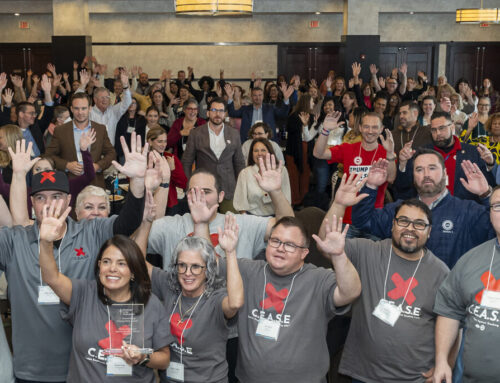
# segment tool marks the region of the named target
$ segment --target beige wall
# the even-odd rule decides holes
[[[0,34],[0,42],[3,43],[29,42],[44,43],[51,42],[51,38],[53,29],[53,21],[52,14],[29,14],[18,17],[11,15],[0,14],[0,25],[2,30]],[[28,21],[30,25],[30,29],[19,29],[19,21]]]

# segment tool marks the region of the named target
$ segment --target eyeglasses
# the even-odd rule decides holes
[[[426,229],[426,228],[431,225],[426,223],[425,222],[420,220],[412,221],[405,217],[399,217],[394,219],[399,227],[408,228],[411,223],[413,227],[416,230],[422,231]]]
[[[206,268],[206,266],[204,266],[197,264],[188,265],[184,263],[176,263],[175,265],[178,273],[181,274],[187,273],[188,267],[192,275],[200,275],[202,271],[202,270]]]
[[[22,112],[24,113],[31,116],[35,116],[36,114],[36,112],[34,111],[30,112]]]
[[[294,253],[298,248],[303,249],[307,247],[297,245],[293,243],[289,242],[283,242],[280,240],[276,238],[270,237],[268,241],[269,245],[274,248],[279,248],[283,243],[284,247],[284,250],[289,253]]]
[[[225,111],[226,110],[222,109],[211,108],[210,111],[216,113],[225,113]]]
[[[483,104],[479,103],[478,106],[483,107],[489,107],[492,105],[488,104]]]
[[[500,203],[490,204],[490,209],[495,212],[500,212]]]
[[[197,111],[199,109],[197,108],[188,107],[184,110],[191,112]]]
[[[430,128],[431,133],[443,132],[444,130],[454,124],[452,123],[449,124],[440,126],[437,128]]]

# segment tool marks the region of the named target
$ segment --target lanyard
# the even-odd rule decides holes
[[[410,289],[410,287],[412,283],[417,271],[423,257],[424,257],[425,253],[423,253],[419,260],[411,279],[409,283],[406,291],[402,301],[399,307],[402,308],[404,302]],[[389,259],[386,274],[384,284],[384,294],[383,299],[387,298],[386,297],[386,287],[388,276],[390,265],[392,254],[392,244],[391,246]]]
[[[359,157],[355,158],[355,163],[357,158],[360,158],[359,159],[359,164],[356,165],[361,165],[363,161],[362,160],[361,154],[362,148],[362,143],[360,143],[360,149],[358,155],[358,156]],[[372,158],[370,165],[372,165],[376,155],[378,151],[379,146],[377,144],[377,147],[375,153]],[[366,152],[368,153],[369,152],[365,150],[365,152]]]
[[[286,306],[288,299],[291,294],[293,288],[293,284],[296,276],[300,273],[303,268],[303,264],[302,266],[297,273],[293,276],[289,291],[285,300],[282,312],[281,313],[281,318],[283,318]],[[264,276],[264,286],[262,298],[262,302],[264,302],[265,298],[265,289],[267,284],[266,269],[266,268],[268,264],[266,262],[264,269],[263,268]],[[281,319],[278,321],[281,322]]]
[[[192,316],[195,310],[201,299],[205,293],[206,292],[203,292],[198,299],[186,322],[185,323],[184,327],[181,333],[180,342],[180,364],[182,364],[182,355],[183,335]],[[169,325],[171,322],[171,320],[182,294],[182,292],[181,292],[178,297],[175,304],[169,319]]]
[[[401,148],[403,148],[404,147],[403,140],[404,127],[400,134]],[[417,127],[413,136],[408,142],[411,141],[413,141],[419,129],[420,125],[417,125]],[[409,131],[407,134],[407,135],[409,139]]]
[[[496,246],[497,245],[493,244],[493,248],[492,255],[489,268],[488,281],[487,280],[486,290],[484,291],[488,291],[490,279],[492,274],[491,275],[492,266],[495,255]]]
[[[133,328],[133,317],[134,319],[133,307],[132,309],[130,325],[130,337],[129,344],[132,344]],[[110,328],[109,335],[109,350],[112,350],[112,332]],[[106,305],[108,317],[108,325],[111,326],[111,318],[110,314],[109,305]]]
[[[58,268],[60,273],[62,273],[61,264],[61,255],[60,253],[64,238],[67,232],[67,226],[66,229],[58,249]],[[38,245],[38,254],[40,254],[40,233],[38,229],[38,235],[37,239]],[[43,286],[41,269],[41,267],[39,271],[40,275],[40,286]]]

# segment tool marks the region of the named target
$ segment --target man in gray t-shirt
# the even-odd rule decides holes
[[[329,239],[323,241],[316,237],[320,249],[331,258],[335,270],[320,268],[303,262],[308,253],[308,241],[304,226],[299,220],[293,217],[284,217],[277,222],[270,235],[266,249],[266,261],[239,259],[239,266],[244,285],[245,299],[244,306],[239,310],[237,326],[239,337],[236,375],[239,381],[252,383],[269,382],[278,383],[301,382],[315,383],[324,382],[329,366],[329,359],[326,338],[328,323],[330,319],[347,311],[351,302],[359,295],[361,288],[358,275],[352,264],[344,254],[336,256],[330,255],[329,249],[334,246]],[[223,260],[219,274],[225,273]]]
[[[500,367],[497,348],[500,343],[500,249],[499,245],[500,231],[500,189],[495,189],[490,199],[490,219],[496,233],[497,238],[488,241],[472,249],[461,257],[441,286],[437,295],[434,310],[438,316],[436,328],[436,360],[435,381],[440,382],[444,380],[451,383],[451,369],[448,363],[447,357],[450,346],[456,338],[459,328],[464,326],[467,328],[463,350],[463,361],[464,367],[463,382],[497,382],[500,375]]]
[[[346,240],[345,252],[356,268],[360,276],[363,289],[360,299],[353,303],[351,324],[343,353],[339,371],[359,381],[366,383],[387,382],[422,382],[431,377],[434,364],[434,335],[436,315],[432,311],[437,290],[449,271],[448,267],[425,247],[431,231],[432,218],[430,209],[421,201],[415,199],[402,202],[397,208],[392,225],[392,238],[377,242],[363,239]],[[343,180],[330,211],[326,214],[329,220],[335,219],[334,214],[342,215],[343,208],[356,200],[356,191],[362,186],[357,184],[352,176],[347,181]],[[322,229],[319,235],[326,236]]]
[[[58,300],[42,280],[39,264],[39,230],[38,223],[42,220],[44,206],[55,200],[64,200],[63,211],[67,208],[71,199],[67,177],[62,171],[46,171],[33,176],[31,196],[36,218],[35,224],[27,227],[17,226],[0,230],[0,270],[5,272],[9,285],[8,293],[12,311],[14,362],[14,373],[17,378],[27,381],[46,382],[62,382],[66,380],[70,353],[72,327],[60,317]],[[70,217],[66,221],[67,228],[64,237],[54,247],[54,256],[61,272],[74,279],[93,279],[94,261],[100,248],[104,242],[115,234],[131,235],[140,224],[142,217],[146,156],[136,152],[127,154],[127,162],[121,170],[130,178],[130,192],[119,216],[74,222]]]
[[[190,178],[188,187],[189,191],[188,198],[190,213],[184,215],[166,216],[154,221],[148,240],[148,253],[161,254],[163,258],[163,268],[167,269],[172,254],[179,240],[189,235],[195,235],[205,237],[211,241],[219,255],[224,253],[218,244],[218,236],[217,227],[224,227],[224,215],[217,213],[218,204],[224,200],[224,193],[220,188],[219,176],[205,169],[197,169]],[[264,243],[267,239],[273,225],[279,217],[293,215],[293,209],[281,190],[281,166],[276,165],[274,159],[268,155],[265,162],[261,158],[258,182],[260,187],[269,194],[276,212],[276,218],[262,217],[247,215],[235,214],[240,233],[236,252],[239,258],[254,259],[264,248]]]

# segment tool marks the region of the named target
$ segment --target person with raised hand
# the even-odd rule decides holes
[[[72,325],[72,341],[70,362],[67,380],[73,382],[106,382],[109,375],[121,375],[120,382],[155,382],[154,369],[162,369],[168,366],[170,355],[168,345],[174,340],[169,331],[166,312],[157,297],[152,294],[151,283],[142,253],[137,245],[129,238],[119,235],[110,238],[103,244],[95,260],[94,280],[67,277],[58,266],[53,255],[55,242],[64,240],[67,227],[66,220],[71,209],[69,206],[63,211],[64,200],[52,200],[51,204],[44,206],[39,236],[40,248],[39,260],[42,278],[49,288],[45,291],[52,291],[65,305],[61,312],[61,317]],[[119,326],[116,316],[110,315],[115,312],[114,307],[124,307],[133,303],[132,320],[143,320],[143,333],[135,334],[133,328],[113,330]],[[109,355],[108,348],[122,348],[120,352]],[[145,351],[150,347],[152,352]]]
[[[217,227],[219,244],[224,252],[226,269],[225,280],[217,275],[217,255],[214,248],[207,239],[194,236],[186,236],[176,246],[173,255],[165,271],[147,264],[152,283],[152,290],[163,302],[169,317],[171,334],[177,339],[170,347],[171,361],[168,370],[160,373],[160,382],[182,381],[191,382],[227,382],[228,368],[226,360],[226,343],[229,333],[228,321],[235,316],[244,302],[243,284],[238,266],[236,250],[239,231],[234,215],[226,214],[224,218],[224,228]],[[152,194],[148,190],[146,200],[143,222],[135,236],[136,241],[145,253],[149,231],[155,216],[155,208]],[[210,215],[215,206],[210,209],[206,207],[203,190],[190,189],[190,204],[200,204],[199,216],[194,215],[193,219],[201,219]]]

